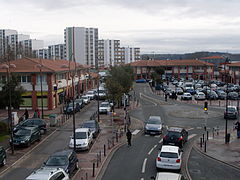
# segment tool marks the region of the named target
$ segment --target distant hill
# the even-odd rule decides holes
[[[176,59],[174,60],[181,59],[199,59],[203,57],[216,56],[221,56],[230,58],[231,61],[240,61],[240,54],[223,53],[221,52],[206,52],[202,51],[204,52],[198,52],[182,54],[142,54],[141,56],[143,60],[154,59],[158,60],[165,59],[163,60],[167,59],[171,60]]]

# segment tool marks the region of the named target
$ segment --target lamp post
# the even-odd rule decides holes
[[[226,58],[224,67],[225,79],[226,84],[227,82],[226,93],[226,114],[228,114],[228,77],[226,71],[226,65],[229,60],[230,59]],[[229,117],[225,116],[225,144],[229,143],[228,142],[227,133],[228,135],[228,118]]]
[[[40,73],[40,84],[41,98],[41,110],[42,114],[41,112],[42,115],[42,119],[44,119],[44,115],[43,104],[43,95],[42,80],[42,69],[43,65],[41,64],[37,64],[38,69],[39,67]]]
[[[7,82],[9,90],[8,91],[9,98],[8,111],[8,120],[10,132],[11,144],[11,150],[12,154],[14,154],[14,150],[13,137],[13,129],[12,114],[12,100],[11,102],[12,98],[11,85],[10,86],[11,82],[11,79],[10,81],[11,76],[10,71],[11,68],[16,68],[16,65],[14,64],[8,64],[10,65],[5,64],[3,66],[2,64],[2,69],[6,69],[7,77]]]
[[[99,83],[100,80],[98,76],[98,81],[97,94],[97,104],[98,108],[97,113],[98,111],[97,115],[98,113],[98,122],[100,122],[99,108],[99,97],[100,99],[99,94],[99,85],[100,81]],[[97,71],[99,72],[99,70]],[[98,74],[99,77],[99,73]]]

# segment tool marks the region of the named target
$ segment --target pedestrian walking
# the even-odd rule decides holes
[[[165,100],[167,103],[167,93],[165,93]]]
[[[235,128],[237,131],[237,138],[240,138],[240,122],[238,120],[235,124]]]
[[[38,116],[37,109],[34,111],[33,118],[37,118]]]
[[[23,115],[25,118],[26,119],[30,118],[29,117],[29,113],[27,109],[25,109],[25,111]]]
[[[130,130],[128,129],[126,134],[127,138],[128,146],[131,146],[131,142],[132,134]]]

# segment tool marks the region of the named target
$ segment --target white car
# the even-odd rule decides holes
[[[168,169],[179,170],[181,169],[182,157],[182,150],[177,146],[163,145],[161,149],[158,154],[156,161],[156,165],[157,169]]]
[[[91,99],[89,100],[93,100],[95,97],[95,91],[89,91],[86,93],[86,97],[87,96]]]
[[[181,96],[181,100],[192,100],[192,95],[189,93],[185,93]]]
[[[41,168],[35,171],[29,176],[25,179],[28,180],[51,180],[56,178],[57,177],[61,177],[61,180],[70,180],[70,179],[67,173],[61,168],[50,168],[45,167]]]
[[[102,113],[108,114],[107,113],[111,111],[112,107],[111,109],[111,106],[109,102],[102,102],[99,107],[99,111],[100,115]]]
[[[205,100],[206,98],[205,94],[203,92],[199,92],[195,94],[195,100]]]
[[[82,95],[82,98],[84,102],[84,104],[88,104],[90,102],[90,98],[88,96],[84,95],[83,97]]]
[[[156,176],[157,177],[151,177],[151,179],[158,180],[181,180],[182,176],[183,175],[175,173],[169,172],[158,172]]]
[[[91,145],[92,145],[93,141],[93,135],[89,128],[78,128],[75,130],[76,142],[76,149],[79,150],[89,150]],[[70,141],[69,146],[70,148],[74,148],[74,138],[72,135]]]

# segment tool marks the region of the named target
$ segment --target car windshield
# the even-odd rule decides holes
[[[76,135],[76,139],[87,139],[87,133],[85,132],[76,132],[75,135]]]
[[[105,93],[105,91],[104,90],[100,90],[97,92],[101,93]]]
[[[168,130],[167,136],[172,137],[174,137],[179,138],[181,135],[179,132],[169,131]]]
[[[65,156],[49,156],[51,157],[47,160],[46,165],[49,166],[63,166],[67,164],[68,162],[68,158]]]
[[[81,97],[84,99],[88,99],[88,97],[86,96]]]
[[[160,157],[169,158],[178,158],[178,154],[177,153],[167,152],[161,152],[160,155]]]
[[[229,107],[227,108],[228,112],[235,112],[236,110],[236,109],[232,107]]]
[[[95,93],[92,91],[87,92],[88,95],[91,95]]]
[[[151,124],[161,124],[161,121],[159,119],[155,119],[151,118],[152,119],[148,119],[150,120],[146,123]]]
[[[93,123],[84,123],[83,126],[85,128],[94,128],[95,126],[95,124]]]
[[[14,133],[15,135],[22,136],[29,136],[31,134],[31,130],[23,129],[18,129],[20,130],[16,130],[18,131]]]
[[[100,107],[109,107],[109,104],[104,104],[106,103],[102,104],[101,103]]]

